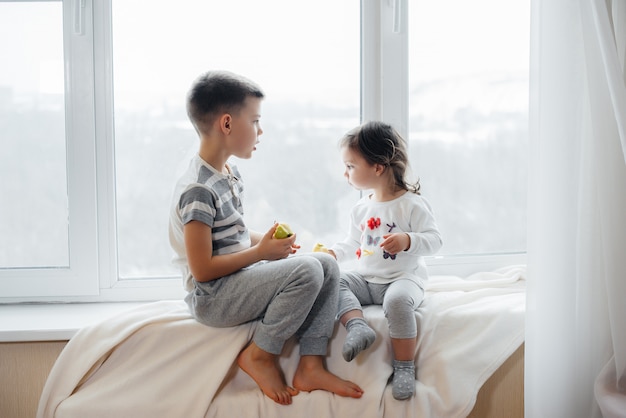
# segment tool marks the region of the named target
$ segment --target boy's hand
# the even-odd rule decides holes
[[[293,254],[301,247],[295,243],[296,233],[287,238],[277,239],[273,237],[279,223],[275,223],[264,235],[260,242],[258,244],[258,248],[262,259],[271,260],[276,260],[285,258],[291,254]]]
[[[408,250],[411,244],[409,235],[405,233],[394,233],[390,234],[384,235],[383,236],[384,241],[380,245],[385,251],[391,254],[396,254],[403,251]]]

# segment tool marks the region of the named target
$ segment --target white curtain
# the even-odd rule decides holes
[[[626,80],[625,62],[626,46],[626,0],[532,0],[531,35],[530,159],[527,304],[525,375],[525,416],[529,418],[626,417]]]

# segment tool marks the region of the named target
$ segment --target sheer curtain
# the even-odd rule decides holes
[[[528,418],[617,417],[626,417],[626,247],[626,77],[625,64],[626,42],[626,0],[532,0],[531,49],[530,162],[528,256],[525,393],[525,413]]]

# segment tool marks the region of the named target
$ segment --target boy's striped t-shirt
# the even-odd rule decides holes
[[[213,255],[217,255],[234,253],[250,247],[251,243],[249,233],[243,219],[244,212],[242,202],[244,188],[238,169],[234,166],[227,166],[229,173],[225,174],[218,171],[196,155],[192,160],[188,169],[178,182],[175,190],[170,217],[170,242],[176,254],[173,261],[182,268],[184,284],[187,290],[193,289],[193,281],[189,270],[184,242],[183,228],[185,224],[191,221],[200,221],[212,228]]]

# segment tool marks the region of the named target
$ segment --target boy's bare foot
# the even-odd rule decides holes
[[[237,363],[241,369],[253,378],[264,394],[276,402],[283,405],[288,405],[292,403],[292,396],[298,395],[299,391],[289,386],[285,382],[284,377],[277,364],[277,356],[266,352],[261,349],[252,341],[239,355],[237,359]]]
[[[294,376],[293,385],[296,389],[309,392],[315,390],[325,390],[344,397],[360,398],[363,394],[363,390],[356,384],[346,380],[342,379],[326,370],[321,356],[302,356]]]

